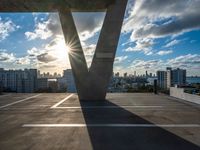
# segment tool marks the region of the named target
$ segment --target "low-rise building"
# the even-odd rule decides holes
[[[46,90],[48,87],[48,78],[38,78],[37,81],[37,90],[39,91]]]
[[[71,69],[66,69],[68,70],[64,70],[64,74],[63,77],[66,81],[67,85],[67,92],[75,93],[76,91],[76,87],[74,79],[73,74]]]

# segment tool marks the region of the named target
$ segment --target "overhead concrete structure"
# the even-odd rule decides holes
[[[120,34],[125,11],[127,3],[127,0],[41,0],[0,0],[0,12],[59,12],[62,27],[65,38],[66,43],[70,48],[69,57],[71,65],[75,80],[77,90],[78,94],[80,100],[104,100],[106,96],[107,87],[111,78],[113,70],[113,64],[117,47]],[[74,11],[87,12],[102,11],[106,11],[106,15],[105,18],[96,48],[92,63],[90,68],[87,68],[87,64],[84,55],[83,51],[73,18],[71,12]]]

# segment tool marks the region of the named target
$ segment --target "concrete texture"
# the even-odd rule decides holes
[[[113,64],[120,34],[125,12],[126,6],[128,0],[64,0],[45,0],[41,1],[37,0],[32,1],[32,0],[27,1],[23,0],[0,0],[0,12],[28,12],[47,11],[55,11],[59,12],[61,24],[65,38],[66,44],[70,47],[69,58],[71,65],[79,98],[81,100],[105,100],[107,88],[113,71]],[[89,69],[88,69],[78,34],[72,17],[71,11],[102,11],[106,9],[106,15],[97,45],[93,60]]]
[[[113,70],[113,64],[118,43],[119,37],[121,32],[121,28],[123,20],[127,2],[127,0],[116,0],[114,4],[107,6],[107,10],[105,18],[95,52],[92,63],[90,68],[87,68],[87,66],[85,58],[80,42],[76,28],[70,11],[66,10],[60,12],[60,18],[66,42],[71,49],[69,53],[69,57],[75,81],[78,94],[80,100],[93,100],[91,101],[100,100],[105,100],[107,89]]]
[[[192,94],[186,93],[184,92],[184,88],[170,87],[170,96],[178,98],[189,102],[195,103],[200,105],[200,96]]]
[[[1,0],[0,3],[0,11],[3,12],[58,12],[61,10],[67,10],[65,9],[76,11],[101,11],[107,9],[105,8],[114,3],[115,3],[115,0],[41,0]]]
[[[0,96],[0,107],[25,99],[27,100],[0,109],[0,150],[21,150],[25,149],[36,150],[53,150],[57,149],[74,150],[88,150],[92,149],[97,150],[109,150],[113,149],[118,150],[131,149],[141,150],[200,150],[200,106],[189,103],[183,103],[179,100],[168,96],[138,93],[130,94],[107,94],[107,101],[79,101],[77,95],[65,94],[44,94],[34,97],[33,96],[38,94],[13,94]],[[39,128],[33,125],[44,125]],[[29,100],[28,97],[33,97]]]

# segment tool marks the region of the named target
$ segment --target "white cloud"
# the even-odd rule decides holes
[[[115,58],[115,62],[113,63],[117,64],[121,63],[127,59],[129,57],[127,56],[119,56]]]
[[[152,55],[153,54],[152,50],[148,48],[140,49],[136,47],[129,47],[124,50],[124,51],[129,52],[142,52],[146,55]]]
[[[200,65],[200,55],[198,54],[188,54],[186,55],[182,55],[172,59],[167,60],[166,65],[176,68],[182,68],[187,70],[187,75],[199,75]]]
[[[129,16],[126,20],[124,24],[123,31],[127,32],[136,30],[135,31],[135,36],[141,37],[145,35],[148,36],[154,37],[155,36],[165,36],[169,34],[175,34],[180,32],[184,32],[192,29],[199,28],[200,28],[200,26],[197,20],[199,20],[200,15],[198,9],[198,7],[200,3],[200,1],[192,0],[193,1],[187,0],[170,0],[166,1],[156,0],[136,0],[135,3],[134,7],[130,10],[128,11],[131,11]],[[156,23],[160,21],[160,25]],[[181,11],[184,10],[186,11]]]
[[[0,49],[0,62],[12,62],[16,59],[13,53],[8,53],[7,50],[3,49],[4,50]]]
[[[37,56],[38,61],[42,62],[47,63],[54,61],[57,59],[56,57],[48,53],[44,53]]]
[[[168,1],[162,0],[129,0],[134,3],[133,7],[128,7],[127,14],[128,17],[125,20],[123,26],[123,33],[131,33],[130,39],[133,43],[142,40],[146,40],[146,39],[154,41],[154,39],[170,36],[174,37],[189,31],[200,29],[200,15],[198,6],[200,5],[200,1],[196,0],[166,0]],[[174,41],[165,46],[169,47],[179,43],[179,41]],[[153,47],[149,44],[149,48]]]
[[[154,43],[152,39],[140,39],[142,40],[137,40],[136,43],[136,48],[139,49],[146,49],[152,46],[153,46]]]
[[[200,55],[198,54],[188,54],[186,55],[182,55],[177,57],[173,59],[169,59],[167,63],[170,65],[177,67],[181,67],[190,68],[197,67],[197,65],[200,69],[199,65],[200,67]]]
[[[25,32],[25,35],[28,40],[33,40],[37,38],[44,39],[46,39],[50,37],[51,35],[52,37],[52,33],[47,27],[48,21],[41,23],[40,22],[36,24],[36,26],[34,32]]]
[[[26,57],[17,58],[16,61],[17,64],[22,65],[29,65],[30,64],[30,60],[29,57],[26,56]]]
[[[28,55],[31,57],[33,57],[39,55],[43,53],[45,53],[45,51],[43,50],[38,49],[34,47],[28,50],[27,51]]]
[[[62,30],[58,14],[56,13],[51,13],[46,15],[48,15],[48,20],[43,20],[43,19],[38,21],[37,16],[35,18],[35,28],[33,32],[29,31],[25,32],[25,35],[28,40],[40,39],[44,40],[50,38],[48,37],[56,36],[62,33]]]
[[[35,67],[40,69],[43,71],[55,71],[62,72],[64,69],[69,68],[70,68],[69,60],[67,51],[67,47],[66,47],[64,38],[63,36],[58,34],[58,35],[53,38],[49,43],[43,45],[39,48],[34,47],[30,49],[27,50],[28,57],[35,65]]]
[[[137,40],[135,43],[136,45],[134,47],[132,46],[129,47],[124,50],[124,51],[128,52],[132,51],[133,52],[142,52],[146,55],[152,55],[153,53],[151,46],[153,46],[154,43],[153,40],[149,39],[139,39],[141,40]]]
[[[127,48],[123,51],[130,52],[138,52],[143,50],[139,49],[138,49],[134,47],[129,47]]]
[[[134,69],[148,69],[155,70],[159,68],[161,67],[159,66],[162,66],[163,61],[161,60],[148,60],[146,61],[144,60],[137,59],[133,61],[130,67]]]
[[[167,68],[165,67],[179,68],[186,69],[187,71],[187,75],[197,75],[199,74],[200,66],[200,55],[198,54],[186,54],[188,55],[184,55],[178,56],[174,58],[166,60],[157,59],[147,60],[137,59],[133,61],[132,62],[128,67],[124,66],[116,66],[119,68],[114,67],[115,69],[115,71],[119,71],[119,70],[124,72],[133,73],[133,71],[137,71],[137,73],[142,74],[147,70],[153,73],[157,73],[155,72],[159,70],[164,70]],[[119,69],[120,68],[122,69]]]
[[[83,47],[83,50],[85,57],[88,68],[91,66],[92,60],[95,52],[96,46],[95,44],[91,44],[89,45],[85,44]]]
[[[175,45],[181,42],[180,40],[176,40],[176,39],[172,41],[165,45],[164,47],[170,47]]]
[[[92,37],[100,31],[103,24],[104,16],[105,18],[105,13],[103,12],[98,12],[86,13],[80,12],[82,13],[77,12],[73,12],[75,13],[72,13],[79,36],[79,37],[81,41],[85,41]]]
[[[166,55],[173,53],[173,51],[171,50],[162,50],[156,53],[161,56]]]
[[[21,27],[16,25],[17,24],[12,23],[14,22],[10,19],[3,20],[0,16],[0,41],[1,41],[7,38],[10,34],[11,33],[15,31]]]
[[[87,45],[83,46],[83,49],[85,56],[93,56],[96,48],[96,45],[94,44],[90,44],[92,45]]]

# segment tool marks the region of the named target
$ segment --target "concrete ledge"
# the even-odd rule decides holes
[[[182,88],[170,87],[170,96],[178,98],[186,101],[198,104],[200,104],[200,96],[192,94],[189,94],[184,92],[184,88]]]
[[[96,54],[96,58],[105,59],[109,59],[110,57],[110,59],[114,58],[114,54],[113,53],[105,52],[97,52]]]

